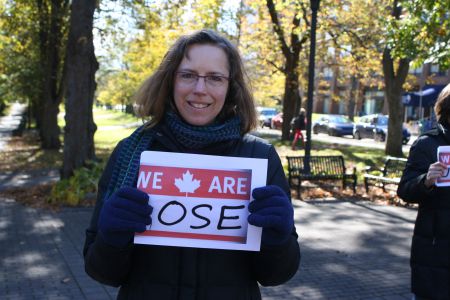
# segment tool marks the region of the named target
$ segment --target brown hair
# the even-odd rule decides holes
[[[437,120],[439,123],[444,124],[450,125],[449,121],[450,115],[450,84],[448,84],[441,92],[438,97],[438,98],[434,107],[435,115],[436,113]]]
[[[229,77],[230,81],[224,106],[218,116],[218,120],[224,120],[236,115],[240,117],[240,125],[242,134],[249,132],[256,127],[257,121],[257,116],[253,98],[247,82],[247,78],[239,52],[227,39],[210,30],[201,30],[189,35],[181,36],[167,52],[158,68],[141,86],[135,95],[135,99],[137,106],[137,114],[141,117],[145,118],[150,116],[151,119],[148,126],[152,127],[160,122],[163,118],[166,111],[169,107],[176,111],[173,99],[175,73],[183,58],[188,56],[188,47],[195,44],[208,44],[216,46],[220,48],[226,53],[228,60],[230,73]]]

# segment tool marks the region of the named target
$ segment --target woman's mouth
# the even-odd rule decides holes
[[[199,103],[193,102],[188,101],[188,104],[192,107],[198,109],[203,109],[208,107],[212,104],[203,103]]]

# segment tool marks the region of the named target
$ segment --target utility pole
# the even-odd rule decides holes
[[[312,13],[311,24],[310,47],[309,66],[308,73],[307,112],[307,123],[306,132],[307,138],[305,146],[305,172],[310,174],[310,166],[311,138],[312,117],[313,103],[314,86],[315,68],[315,56],[316,36],[317,14],[319,8],[320,0],[310,0],[311,7]]]

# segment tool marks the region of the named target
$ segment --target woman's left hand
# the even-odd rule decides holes
[[[293,207],[286,194],[280,187],[273,185],[253,189],[253,199],[256,199],[249,204],[249,210],[251,214],[248,217],[249,224],[263,228],[262,239],[262,243],[268,245],[280,245],[286,242],[291,234],[294,226],[293,213]]]
[[[446,171],[447,171],[447,165],[441,162],[436,162],[430,165],[424,182],[425,186],[429,188],[434,185],[435,185],[437,179],[444,176]]]

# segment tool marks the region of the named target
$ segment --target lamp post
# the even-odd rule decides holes
[[[316,35],[317,13],[319,9],[320,0],[310,0],[310,4],[312,12],[311,23],[310,45],[309,68],[308,75],[307,108],[307,123],[306,132],[307,138],[305,146],[305,172],[310,173],[310,167],[309,160],[310,162],[311,142],[312,113],[313,107],[314,78],[315,76],[315,57]]]

